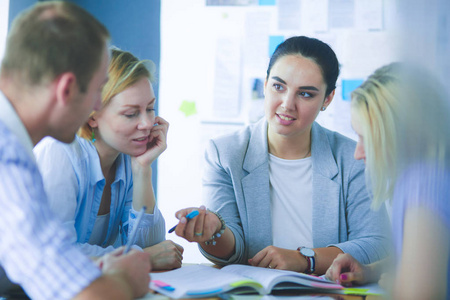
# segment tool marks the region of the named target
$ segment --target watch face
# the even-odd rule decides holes
[[[300,253],[301,251],[301,255],[302,254],[309,257],[314,257],[315,253],[314,250],[313,250],[309,248],[301,248]]]

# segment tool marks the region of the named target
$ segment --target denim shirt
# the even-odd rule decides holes
[[[100,160],[96,148],[91,142],[77,136],[72,144],[65,144],[50,138],[43,139],[34,149],[36,160],[43,176],[44,184],[49,199],[50,205],[54,212],[61,217],[65,227],[73,233],[73,241],[86,254],[92,256],[99,256],[112,251],[119,246],[126,244],[128,236],[131,232],[135,222],[137,213],[132,207],[132,189],[133,185],[130,156],[120,153],[116,162],[116,175],[114,181],[111,185],[111,195],[110,218],[106,238],[100,245],[92,245],[88,244],[97,216],[106,182],[101,169]],[[137,248],[145,248],[157,244],[165,239],[165,220],[156,205],[153,213],[144,215],[137,233],[136,242]]]

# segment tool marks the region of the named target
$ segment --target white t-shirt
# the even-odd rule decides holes
[[[277,247],[294,250],[301,246],[313,247],[312,232],[312,157],[302,159],[292,160],[281,159],[273,155],[269,154],[269,167],[272,219],[272,229],[273,245]]]

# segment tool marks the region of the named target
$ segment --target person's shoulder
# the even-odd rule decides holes
[[[49,157],[57,158],[61,158],[65,157],[71,160],[79,161],[86,158],[92,150],[93,145],[89,142],[79,136],[75,136],[74,140],[70,143],[66,143],[62,142],[50,137],[47,137],[43,139],[34,147],[33,151],[38,161],[44,156]]]
[[[40,153],[46,151],[50,151],[53,149],[61,149],[65,147],[67,145],[51,137],[47,136],[37,143],[33,150],[36,153]]]
[[[323,143],[327,143],[329,148],[329,152],[332,157],[333,161],[335,161],[338,168],[344,176],[354,176],[351,174],[356,174],[362,172],[365,168],[365,163],[361,160],[356,160],[354,157],[354,153],[356,146],[356,141],[337,132],[325,128],[316,123],[315,122],[314,129],[317,135],[321,135]],[[326,148],[324,144],[321,144],[320,147],[322,150]],[[323,137],[327,137],[324,140]]]
[[[397,183],[404,184],[415,187],[416,189],[424,191],[438,191],[442,189],[446,190],[447,195],[450,191],[450,167],[448,163],[437,161],[438,160],[431,162],[425,160],[413,162],[402,169],[397,179]]]
[[[260,126],[260,122],[253,124],[245,126],[242,128],[233,132],[218,136],[210,140],[215,144],[218,149],[227,149],[229,150],[234,149],[238,149],[247,148],[252,135],[256,134],[256,132]]]
[[[419,205],[431,210],[437,214],[443,216],[446,223],[450,228],[450,205],[448,205],[448,196],[450,192],[450,167],[447,163],[440,161],[421,161],[419,162],[415,161],[404,167],[397,178],[394,191],[394,198],[398,205],[411,207]]]
[[[356,141],[338,132],[327,129],[323,127],[316,123],[319,131],[323,132],[326,136],[333,153],[346,156],[353,158],[354,151],[356,147]]]
[[[331,143],[339,147],[348,147],[355,148],[356,144],[356,141],[338,132],[327,129],[322,127],[322,128],[326,133]]]
[[[5,162],[6,161],[17,163],[22,163],[29,162],[31,159],[28,154],[28,153],[20,141],[17,136],[12,133],[7,126],[0,121],[0,160]]]

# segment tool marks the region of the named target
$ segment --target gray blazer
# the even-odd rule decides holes
[[[374,262],[387,256],[389,247],[388,217],[384,206],[378,211],[370,210],[371,201],[366,189],[364,175],[364,163],[353,158],[355,142],[335,132],[329,131],[315,122],[312,127],[312,133],[313,203],[312,234],[314,247],[335,246],[348,253],[364,264]],[[269,185],[268,144],[267,139],[267,122],[264,118],[257,123],[242,130],[210,141],[205,156],[206,162],[203,179],[203,201],[208,208],[219,212],[234,235],[236,241],[235,252],[227,261],[210,255],[200,248],[203,255],[214,263],[221,265],[235,263],[247,264],[247,260],[266,247],[272,244],[271,203]],[[293,227],[285,230],[295,230]]]

